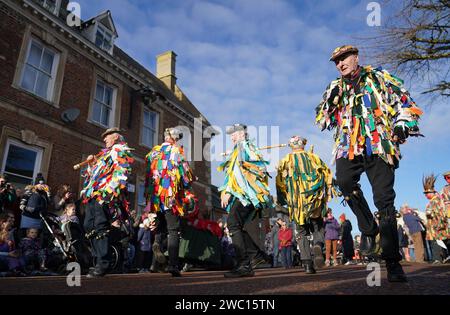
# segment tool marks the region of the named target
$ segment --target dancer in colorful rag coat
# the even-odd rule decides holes
[[[448,248],[443,249],[444,246],[447,247],[446,243],[450,237],[450,232],[448,224],[445,201],[444,196],[435,190],[435,184],[436,178],[433,174],[423,177],[424,196],[429,200],[429,202],[426,207],[427,225],[426,223],[427,230],[426,239],[431,242],[432,259],[434,263],[441,263],[448,257]]]
[[[219,188],[221,195],[221,205],[229,212],[227,224],[236,253],[237,266],[232,270],[224,274],[225,277],[235,278],[236,277],[249,277],[254,276],[252,264],[252,259],[262,251],[252,239],[248,232],[244,229],[245,224],[251,222],[262,209],[272,206],[268,184],[268,174],[266,168],[269,163],[265,161],[253,143],[248,139],[247,126],[240,124],[236,124],[227,130],[227,134],[230,135],[234,146],[232,152],[227,156],[226,161],[219,166],[218,171],[225,171],[225,181],[223,186]]]
[[[83,203],[87,205],[84,225],[87,235],[91,240],[93,250],[93,254],[96,259],[96,263],[95,268],[90,270],[88,277],[100,277],[105,275],[108,270],[110,262],[109,249],[109,234],[112,222],[123,221],[128,218],[129,204],[127,200],[127,185],[128,179],[131,174],[131,165],[134,161],[131,152],[122,135],[120,129],[116,128],[110,128],[102,136],[105,143],[105,148],[96,156],[89,156],[87,160],[89,165],[84,174],[85,180],[83,189],[81,192]]]
[[[193,173],[184,155],[183,148],[176,143],[184,136],[178,128],[167,128],[164,134],[165,142],[160,145],[155,146],[146,157],[146,181],[145,185],[147,205],[146,212],[156,213],[158,216],[158,223],[155,240],[153,245],[154,257],[159,263],[164,263],[165,258],[162,252],[164,239],[164,235],[168,233],[167,246],[169,257],[168,267],[167,271],[174,277],[180,277],[179,264],[179,248],[180,240],[181,218],[187,212],[186,205],[193,200],[188,193],[193,179]]]
[[[293,136],[288,143],[292,150],[279,164],[276,180],[277,192],[277,200],[280,205],[287,205],[290,215],[290,219],[295,221],[299,227],[300,242],[299,242],[301,258],[306,273],[311,274],[316,273],[313,265],[311,251],[308,238],[309,233],[313,235],[313,244],[314,260],[316,267],[321,268],[324,264],[322,249],[324,245],[324,235],[323,218],[328,209],[327,202],[331,198],[334,191],[332,188],[332,175],[330,170],[324,162],[314,153],[305,151],[305,147],[307,140],[298,136]]]
[[[390,74],[385,70],[368,66],[363,67],[359,65],[358,48],[348,45],[335,48],[330,60],[334,62],[341,77],[331,82],[324,94],[322,100],[316,109],[316,122],[324,130],[336,129],[333,155],[336,162],[336,176],[337,182],[348,204],[357,217],[359,228],[362,233],[361,244],[361,251],[363,255],[369,256],[375,253],[375,237],[380,233],[382,256],[386,263],[388,282],[406,282],[406,277],[400,264],[401,257],[399,251],[396,217],[396,211],[394,205],[395,193],[394,188],[395,171],[401,158],[399,147],[410,136],[419,136],[418,120],[422,113],[404,87],[402,80]],[[364,171],[373,189],[374,203],[378,210],[379,226],[377,224],[359,185],[360,176]]]

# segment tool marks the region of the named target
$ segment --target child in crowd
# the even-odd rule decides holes
[[[15,244],[13,240],[9,238],[9,234],[11,222],[6,218],[0,218],[0,271],[4,271],[11,272],[15,275],[24,275],[22,272],[24,264],[22,259],[20,259],[20,252],[15,249]]]
[[[33,271],[38,268],[42,271],[46,271],[47,269],[45,265],[46,259],[45,251],[41,247],[41,243],[38,237],[39,233],[38,229],[34,228],[29,228],[26,232],[26,237],[21,240],[19,247],[22,253],[23,258],[26,266],[29,271]]]
[[[59,219],[63,225],[69,222],[73,222],[74,223],[79,224],[79,219],[77,215],[76,214],[76,207],[75,203],[69,203],[65,205],[65,206],[63,215],[59,217]]]
[[[137,259],[137,267],[140,273],[149,272],[149,269],[152,262],[152,228],[154,227],[155,219],[156,215],[152,213],[143,217],[143,223],[139,225],[139,229],[138,234],[137,241],[139,245],[139,249]]]
[[[64,208],[64,212],[62,216],[58,217],[61,223],[61,229],[63,232],[67,240],[70,241],[73,239],[70,227],[71,223],[80,225],[79,217],[76,215],[76,205],[73,203],[67,203]]]

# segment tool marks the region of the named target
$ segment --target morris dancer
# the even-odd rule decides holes
[[[253,143],[248,138],[247,129],[246,125],[236,124],[227,130],[227,134],[230,135],[234,146],[233,151],[227,156],[226,161],[219,166],[218,171],[225,171],[225,181],[223,186],[218,189],[221,191],[221,205],[229,212],[227,224],[236,252],[237,267],[223,275],[226,277],[234,278],[239,277],[249,277],[254,276],[252,264],[252,259],[262,251],[255,243],[243,226],[253,220],[258,213],[264,208],[272,207],[268,184],[268,175],[266,167],[269,163],[265,161]]]
[[[179,250],[181,222],[180,217],[185,214],[185,207],[183,203],[187,192],[191,187],[193,180],[193,174],[189,165],[184,156],[183,148],[176,143],[182,139],[183,134],[179,129],[173,128],[167,128],[164,134],[165,142],[160,145],[155,146],[152,150],[146,157],[146,168],[147,172],[145,185],[147,204],[146,211],[157,213],[158,217],[157,235],[153,247],[155,259],[160,263],[164,263],[164,257],[161,251],[164,236],[168,231],[168,239],[167,244],[169,256],[168,268],[167,271],[174,277],[180,277],[179,262]]]
[[[312,260],[311,251],[307,234],[313,234],[313,243],[314,261],[317,268],[323,267],[324,263],[322,249],[324,245],[324,237],[323,218],[328,209],[327,204],[332,195],[332,177],[331,172],[325,163],[316,155],[311,152],[306,152],[305,147],[307,140],[297,136],[290,138],[289,145],[292,150],[280,163],[276,180],[278,203],[281,205],[287,205],[289,211],[290,219],[296,222],[299,226],[300,246],[301,259],[306,273],[311,274],[316,273]]]
[[[433,261],[433,263],[442,263],[446,258],[447,254],[442,257],[441,252],[442,252],[441,247],[437,243],[442,241],[445,245],[450,237],[450,233],[448,223],[444,196],[436,191],[434,185],[435,185],[436,177],[432,174],[423,178],[423,185],[425,197],[429,200],[426,208],[427,226],[427,232],[426,239],[431,242],[431,246]]]
[[[96,264],[94,268],[90,270],[88,277],[103,277],[107,272],[110,264],[109,241],[109,233],[112,222],[120,221],[122,222],[128,217],[129,205],[127,198],[127,182],[131,172],[131,165],[134,161],[130,149],[126,143],[118,128],[111,128],[101,135],[105,144],[105,148],[96,156],[91,155],[88,158],[89,165],[84,175],[85,179],[84,187],[81,192],[81,196],[84,204],[87,204],[84,225],[87,235],[91,239],[93,250],[93,254],[96,259]]]
[[[323,99],[316,109],[316,123],[324,129],[332,130],[336,127],[334,154],[336,162],[336,176],[337,182],[348,204],[357,217],[359,228],[362,233],[361,244],[361,253],[368,256],[374,254],[376,234],[380,233],[382,253],[382,257],[386,262],[388,278],[389,282],[406,282],[406,277],[400,264],[401,256],[399,252],[396,217],[396,211],[394,205],[395,193],[394,188],[395,171],[401,158],[399,147],[410,136],[419,136],[418,120],[422,113],[403,86],[403,81],[380,68],[375,69],[370,66],[359,67],[358,48],[347,45],[335,49],[330,60],[334,62],[341,77],[331,82],[323,95]],[[362,172],[366,172],[373,191],[375,205],[378,209],[380,225],[378,226],[360,188],[359,182]]]

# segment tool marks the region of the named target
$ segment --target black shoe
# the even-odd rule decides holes
[[[386,262],[387,276],[388,281],[391,282],[407,282],[407,279],[402,267],[399,262]]]
[[[167,269],[168,273],[172,274],[172,277],[181,277],[181,274],[178,268],[177,267],[173,267],[169,266]]]
[[[314,259],[314,263],[317,268],[323,268],[325,264],[325,263],[323,255],[322,248],[320,245],[316,245],[313,247]]]
[[[251,263],[251,267],[252,269],[256,269],[256,267],[260,265],[265,263],[270,264],[270,260],[269,256],[263,253],[259,253],[252,259]]]
[[[376,237],[374,236],[368,236],[363,234],[361,237],[360,250],[362,255],[365,256],[372,256],[376,254]]]
[[[106,270],[101,269],[97,268],[92,269],[94,270],[90,269],[88,275],[87,273],[87,278],[100,278],[105,276],[106,274]]]
[[[238,268],[236,268],[236,269],[226,273],[224,275],[225,278],[233,278],[248,277],[252,277],[254,276],[254,272],[251,267],[246,267],[242,266]]]
[[[316,270],[314,269],[312,261],[310,261],[304,264],[304,269],[306,274],[315,274],[316,272]]]
[[[153,253],[154,256],[155,254],[155,259],[156,259],[158,263],[162,264],[166,263],[166,258],[162,252],[161,251],[159,243],[157,243],[155,242],[152,247]]]

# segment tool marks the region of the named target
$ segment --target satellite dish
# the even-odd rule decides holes
[[[73,122],[78,118],[80,114],[80,110],[76,108],[73,108],[66,110],[61,114],[61,118],[64,122],[68,123],[72,123]]]

